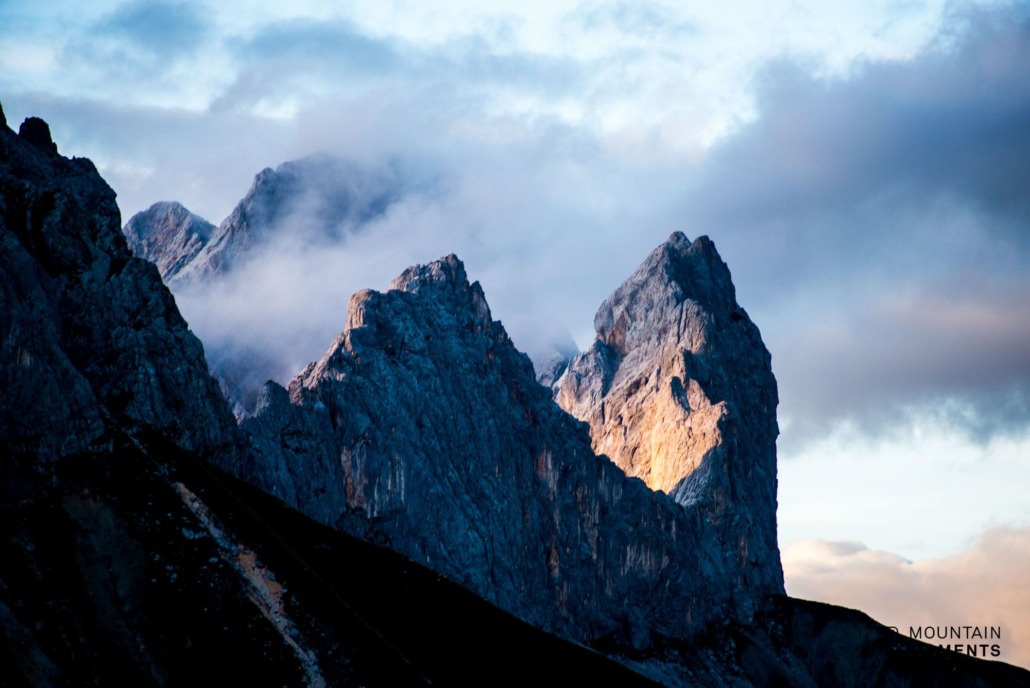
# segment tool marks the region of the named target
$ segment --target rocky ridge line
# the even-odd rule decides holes
[[[385,293],[365,290],[352,296],[345,330],[320,360],[308,366],[289,386],[290,405],[282,388],[269,384],[260,410],[242,426],[252,439],[256,456],[243,476],[319,520],[391,548],[450,577],[523,619],[584,643],[610,641],[622,647],[649,647],[661,637],[690,638],[713,619],[747,618],[766,595],[783,591],[778,561],[752,562],[746,574],[725,568],[727,561],[711,543],[704,506],[687,508],[645,486],[590,450],[587,428],[559,409],[536,381],[528,357],[517,351],[499,322],[493,321],[480,285],[469,283],[461,260],[449,257],[404,271]]]

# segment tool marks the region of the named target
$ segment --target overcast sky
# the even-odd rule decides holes
[[[764,334],[780,386],[780,533],[784,546],[795,540],[850,541],[908,559],[957,556],[990,528],[1026,529],[1030,523],[1030,141],[1030,7],[1018,2],[728,0],[720,3],[650,2],[246,2],[83,2],[5,0],[0,6],[0,100],[13,126],[28,114],[47,118],[62,153],[91,157],[117,192],[125,218],[159,200],[177,200],[217,225],[264,167],[323,150],[371,167],[403,171],[419,186],[362,234],[334,247],[290,246],[208,299],[179,300],[189,322],[207,340],[245,336],[287,356],[297,367],[320,354],[343,325],[347,297],[361,287],[382,288],[407,265],[457,251],[518,344],[530,350],[562,327],[588,347],[596,305],[672,230],[711,236],[733,272],[739,300]]]

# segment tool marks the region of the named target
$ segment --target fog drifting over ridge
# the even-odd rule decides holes
[[[237,275],[203,294],[180,297],[190,321],[206,341],[263,339],[295,371],[320,353],[340,328],[348,294],[368,286],[382,288],[405,266],[456,251],[483,284],[492,307],[524,350],[539,350],[554,333],[568,328],[581,347],[589,346],[593,309],[672,230],[712,236],[734,273],[741,301],[759,324],[773,355],[781,389],[782,448],[788,456],[845,422],[871,434],[891,434],[918,416],[939,417],[982,445],[996,435],[1024,434],[1030,420],[1030,285],[1024,280],[1030,258],[1030,209],[1016,187],[1030,172],[1030,89],[1022,75],[1030,60],[1026,24],[976,15],[960,39],[940,40],[909,62],[867,64],[846,80],[820,80],[785,62],[772,67],[763,76],[759,119],[713,149],[702,163],[627,168],[598,140],[557,124],[533,127],[531,136],[496,142],[449,140],[435,147],[419,132],[409,167],[436,180],[432,192],[406,198],[360,234],[333,245],[290,241],[303,231],[303,217],[281,233],[284,238]],[[421,123],[427,131],[440,122],[432,113]]]

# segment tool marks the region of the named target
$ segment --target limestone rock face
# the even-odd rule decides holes
[[[37,120],[22,126],[22,137],[0,126],[0,378],[5,397],[0,420],[0,441],[12,453],[51,459],[86,449],[102,439],[112,420],[124,427],[155,429],[184,448],[207,452],[230,451],[239,435],[215,383],[208,377],[201,344],[189,331],[153,264],[131,256],[122,233],[114,194],[87,159],[66,159],[57,154],[45,122]]]
[[[380,215],[405,192],[404,187],[393,170],[371,170],[349,161],[325,155],[316,155],[284,163],[275,169],[267,168],[257,174],[249,191],[214,233],[209,243],[180,271],[170,278],[169,283],[174,287],[177,282],[204,279],[229,272],[254,249],[274,241],[318,242],[338,239],[357,230],[371,219]]]
[[[195,257],[208,242],[216,229],[212,224],[194,214],[177,202],[157,202],[146,210],[136,214],[127,222],[123,230],[134,256],[148,260],[156,265],[163,280],[170,281]]]
[[[587,427],[559,409],[536,380],[528,357],[516,350],[501,324],[493,320],[479,283],[469,284],[462,262],[450,256],[430,264],[407,269],[385,293],[364,290],[352,296],[346,328],[322,359],[308,366],[289,386],[290,409],[273,389],[257,414],[244,424],[258,453],[248,479],[267,486],[284,476],[281,494],[296,508],[346,531],[385,545],[433,568],[524,619],[580,641],[592,642],[611,637],[616,644],[647,646],[658,636],[689,638],[713,618],[746,618],[756,601],[783,588],[777,576],[755,577],[752,588],[731,590],[723,556],[707,541],[706,513],[654,492],[591,451]],[[301,482],[295,476],[332,463],[334,457],[342,474],[336,483],[319,480],[327,493],[316,499],[287,486]],[[779,560],[755,565],[779,572]],[[324,456],[314,445],[331,447]]]
[[[597,338],[590,349],[573,358],[563,376],[553,384],[556,402],[566,411],[589,424],[593,450],[609,457],[629,475],[643,479],[652,489],[664,491],[685,506],[700,509],[710,524],[711,543],[722,551],[727,570],[734,571],[735,586],[744,591],[756,584],[752,577],[766,578],[765,585],[782,585],[779,557],[776,535],[776,419],[777,389],[768,353],[755,326],[736,302],[729,270],[707,236],[692,242],[677,232],[651,254],[630,278],[603,302],[594,319]]]
[[[247,472],[258,487],[291,505],[305,504],[308,515],[324,523],[334,524],[339,515],[347,510],[345,495],[338,487],[344,483],[344,474],[337,454],[333,428],[328,416],[320,406],[293,405],[286,390],[275,382],[269,380],[259,393],[254,417],[245,418],[240,425],[252,440]]]

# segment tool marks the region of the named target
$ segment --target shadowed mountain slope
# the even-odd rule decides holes
[[[744,597],[720,550],[691,550],[697,532],[712,532],[702,500],[675,503],[591,452],[587,427],[558,409],[490,314],[480,290],[453,257],[407,270],[386,294],[362,292],[355,297],[347,329],[327,354],[285,390],[270,385],[261,401],[267,424],[248,427],[256,449],[247,452],[193,338],[153,265],[128,254],[112,193],[88,161],[61,158],[43,120],[29,119],[17,134],[0,125],[0,495],[0,684],[17,686],[148,685],[360,686],[608,683],[645,686],[647,681],[589,650],[531,627],[407,558],[316,524],[275,498],[222,473],[211,464],[226,465],[288,501],[310,501],[345,486],[320,518],[343,506],[333,524],[426,561],[492,599],[539,601],[539,624],[590,639],[596,649],[669,685],[1027,686],[1030,673],[1006,665],[966,658],[902,638],[853,611],[782,598],[775,583],[778,559],[754,571]]]

